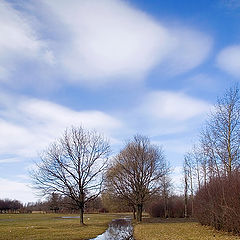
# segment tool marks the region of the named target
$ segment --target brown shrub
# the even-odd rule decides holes
[[[195,214],[201,224],[210,225],[214,227],[219,230],[221,229],[227,231],[232,232],[236,234],[240,234],[240,172],[232,172],[231,176],[212,179],[207,185],[202,187],[196,194],[195,201]]]

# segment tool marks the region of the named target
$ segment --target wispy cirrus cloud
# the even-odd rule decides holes
[[[0,6],[0,12],[1,32],[4,32],[4,36],[0,41],[0,53],[4,48],[4,53],[0,59],[0,77],[5,80],[11,71],[16,75],[21,69],[17,67],[20,59],[30,74],[33,70],[37,80],[42,81],[47,77],[49,82],[60,81],[67,81],[91,86],[126,81],[142,81],[156,66],[163,72],[173,75],[184,73],[200,65],[208,56],[211,50],[213,41],[211,37],[201,31],[185,26],[172,27],[167,23],[162,23],[124,1],[118,0],[82,0],[78,1],[74,0],[30,1],[27,10],[23,12],[14,8],[7,0],[3,0]],[[33,15],[36,7],[39,15],[35,17],[35,21],[31,21],[29,15]],[[43,19],[39,13],[45,15]]]
[[[212,45],[212,39],[205,34],[195,30],[181,26],[174,28],[155,20],[143,12],[135,8],[123,1],[115,0],[105,0],[101,1],[91,0],[87,0],[78,1],[72,0],[70,1],[51,1],[43,1],[53,12],[55,17],[62,21],[64,25],[71,33],[71,38],[67,40],[72,42],[72,47],[61,53],[60,60],[70,73],[74,77],[79,81],[90,81],[97,78],[99,82],[116,81],[116,78],[123,77],[134,80],[144,78],[155,66],[163,64],[163,68],[169,72],[177,74],[190,70],[203,62],[208,55]]]
[[[0,43],[0,81],[5,81],[10,77],[12,73],[16,72],[18,68],[17,65],[22,60],[31,62],[36,60],[49,64],[51,61],[51,52],[48,47],[45,41],[39,39],[38,34],[33,28],[30,24],[28,19],[23,16],[25,15],[13,8],[7,1],[4,0],[0,2],[0,30],[1,34]]]
[[[0,142],[0,155],[2,155],[2,161],[6,161],[5,154],[15,154],[20,159],[32,157],[36,157],[38,153],[52,141],[59,137],[63,133],[64,129],[71,126],[83,126],[90,129],[95,129],[105,134],[114,141],[112,135],[113,131],[122,126],[122,122],[109,114],[99,111],[76,111],[52,102],[31,98],[16,96],[4,96],[9,102],[1,104],[0,119],[0,138],[5,140]]]

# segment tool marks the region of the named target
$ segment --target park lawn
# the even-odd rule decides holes
[[[240,240],[240,237],[234,236],[230,234],[219,231],[217,231],[210,227],[202,226],[198,223],[193,221],[181,219],[169,219],[164,220],[147,218],[143,219],[143,223],[134,225],[134,236],[136,240]]]
[[[0,240],[11,240],[15,239],[34,240],[57,240],[55,239],[73,240],[88,239],[93,238],[102,233],[107,229],[109,222],[117,215],[107,214],[84,214],[85,222],[86,226],[80,226],[79,219],[62,219],[61,216],[76,216],[78,215],[58,214],[0,214]]]

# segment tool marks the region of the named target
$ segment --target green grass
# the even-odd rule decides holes
[[[157,219],[145,218],[142,224],[135,224],[134,229],[134,236],[136,240],[239,240],[240,237],[234,236],[230,234],[215,230],[209,227],[203,226],[196,222],[188,220],[180,219],[174,219],[164,220]]]
[[[66,214],[0,214],[0,240],[11,240],[15,239],[20,240],[20,239],[29,240],[57,240],[55,239],[73,240],[88,239],[93,238],[102,233],[106,230],[110,221],[114,218],[116,218],[116,215],[110,214],[84,214],[85,222],[86,226],[80,226],[79,219],[62,219],[61,216],[69,216]]]

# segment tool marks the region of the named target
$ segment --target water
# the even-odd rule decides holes
[[[116,219],[112,221],[109,225],[109,228],[104,233],[93,239],[90,240],[134,240],[133,235],[133,228],[131,223],[131,219],[127,218],[122,218],[124,219]]]

